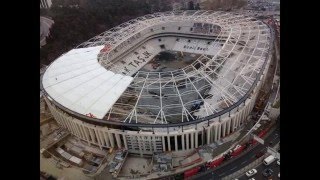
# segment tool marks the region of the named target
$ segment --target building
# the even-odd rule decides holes
[[[50,34],[50,30],[52,26],[54,23],[54,21],[52,19],[45,17],[40,16],[40,48],[45,45],[46,45],[46,39]]]
[[[126,148],[130,153],[145,154],[151,154],[155,152],[192,150],[202,145],[213,143],[230,134],[239,130],[239,127],[247,121],[247,117],[253,108],[258,92],[265,80],[272,55],[273,33],[266,24],[247,15],[232,12],[196,11],[179,11],[151,14],[131,20],[109,30],[81,44],[76,48],[62,55],[49,66],[41,78],[41,87],[46,102],[53,116],[60,125],[68,130],[74,135],[90,144],[103,148]],[[154,66],[156,55],[167,50],[181,54],[187,54],[196,55],[194,61],[182,67],[176,68],[172,66],[164,70]]]

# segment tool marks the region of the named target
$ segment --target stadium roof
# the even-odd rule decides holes
[[[120,75],[107,70],[97,63],[97,55],[104,46],[98,46],[96,47],[83,48],[77,49],[73,49],[57,59],[47,70],[43,77],[43,86],[47,93],[56,101],[65,107],[71,110],[84,115],[95,117],[100,119],[104,117],[107,112],[118,99],[134,78],[127,76]]]
[[[217,114],[228,109],[234,110],[234,105],[243,102],[261,76],[261,70],[265,67],[270,47],[271,33],[267,25],[247,15],[227,12],[199,11],[183,11],[179,12],[167,12],[148,15],[131,20],[101,34],[83,43],[76,48],[61,56],[50,65],[43,76],[42,83],[47,95],[69,110],[85,115],[101,119],[126,123],[162,124],[191,121]],[[145,50],[152,52],[152,45],[139,49],[141,45],[134,48],[142,50],[136,55],[128,49],[153,33],[162,32],[161,27],[166,23],[171,23],[166,30],[173,24],[181,23],[184,25],[198,22],[219,25],[222,32],[215,36],[215,42],[210,44],[199,40],[197,44],[208,47],[208,50],[222,42],[222,46],[216,49],[215,55],[204,53],[189,66],[169,72],[145,72],[138,69],[134,72],[133,77],[127,76],[118,71],[108,67],[118,67],[123,68],[123,61],[136,61]],[[157,32],[146,28],[161,26]],[[122,57],[117,59],[121,53],[129,53]],[[178,43],[188,43],[188,41],[181,41]],[[133,37],[141,32],[140,36]],[[189,33],[190,27],[186,27]]]

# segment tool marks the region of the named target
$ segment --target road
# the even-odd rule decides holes
[[[197,176],[196,180],[197,179],[208,179],[213,180],[220,179],[225,176],[229,175],[243,168],[252,162],[256,159],[255,154],[263,150],[266,151],[266,147],[268,146],[271,141],[273,145],[280,141],[280,132],[279,121],[278,121],[276,126],[278,127],[265,139],[265,143],[264,145],[260,144],[255,147],[245,154],[239,157],[231,163],[214,170],[208,170],[200,176]],[[263,170],[260,170],[260,175],[262,171]]]
[[[280,171],[280,167],[276,162],[275,160],[273,163],[268,166],[265,166],[262,162],[259,166],[255,168],[257,170],[257,174],[251,177],[255,178],[255,180],[263,180],[268,179],[268,178],[263,176],[262,173],[265,169],[269,168],[273,170],[272,177],[271,175],[270,179],[274,180],[279,179],[281,178],[278,178],[278,174]],[[237,179],[241,180],[245,180],[249,179],[245,174]]]

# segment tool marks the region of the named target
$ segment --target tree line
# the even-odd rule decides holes
[[[160,11],[166,11],[171,10],[169,4],[170,0],[53,0],[53,6],[48,10],[41,10],[39,15],[51,17],[54,21],[54,23],[50,30],[50,35],[47,39],[47,44],[40,49],[40,65],[47,65],[62,54],[70,50],[79,44],[111,28],[129,20],[143,15]]]

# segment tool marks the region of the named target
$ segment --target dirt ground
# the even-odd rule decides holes
[[[149,170],[151,169],[150,165],[151,161],[151,158],[148,158],[148,159],[144,157],[145,158],[130,156],[128,156],[125,162],[125,163],[122,168],[120,174],[119,172],[119,176],[130,176],[132,175],[131,172],[134,171],[139,174],[148,174]]]

